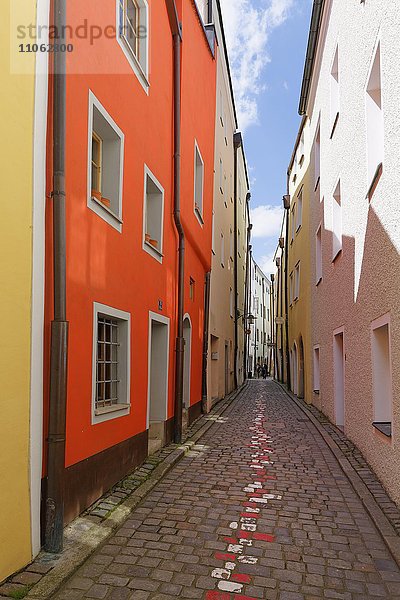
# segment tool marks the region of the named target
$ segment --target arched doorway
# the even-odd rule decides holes
[[[298,367],[297,350],[297,346],[295,341],[294,343],[292,353],[292,390],[295,395],[297,395],[298,391]]]
[[[192,329],[191,321],[189,315],[185,315],[183,323],[183,334],[185,343],[184,352],[184,362],[183,385],[183,407],[187,409],[190,407],[190,387],[191,365],[191,351]]]
[[[297,394],[299,399],[304,399],[304,349],[302,337],[300,335],[299,341],[298,364],[298,390]]]

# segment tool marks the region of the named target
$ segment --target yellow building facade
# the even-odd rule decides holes
[[[40,490],[42,450],[42,377],[44,226],[45,180],[45,147],[47,108],[47,57],[19,51],[19,44],[35,42],[28,35],[28,27],[38,22],[48,23],[49,1],[20,0],[16,3],[3,2],[0,35],[3,42],[0,64],[2,91],[0,102],[3,135],[1,149],[2,175],[0,185],[2,201],[2,217],[0,221],[0,310],[1,317],[0,368],[1,393],[0,398],[0,581],[27,564],[40,549]],[[43,75],[36,75],[39,69]]]
[[[311,269],[310,246],[312,242],[310,235],[310,204],[309,200],[311,191],[310,170],[308,146],[308,136],[307,121],[303,120],[298,135],[288,171],[289,191],[290,200],[288,238],[286,242],[288,246],[288,327],[289,336],[290,386],[293,393],[311,403],[313,394],[312,385],[311,311]]]

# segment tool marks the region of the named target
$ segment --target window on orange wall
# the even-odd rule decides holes
[[[148,36],[149,32],[148,21],[148,7],[147,0],[117,0],[119,8],[118,23],[118,41],[124,52],[133,70],[143,85],[147,85],[148,67]]]
[[[195,280],[191,277],[190,276],[189,287],[189,294],[190,300],[194,301],[195,297]]]
[[[201,224],[203,223],[203,204],[204,182],[204,163],[197,143],[195,140],[194,165],[194,210],[197,217]]]

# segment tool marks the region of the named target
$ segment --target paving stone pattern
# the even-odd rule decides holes
[[[79,570],[55,596],[55,600],[92,599],[121,600],[164,600],[178,598],[213,600],[252,600],[262,598],[276,600],[329,599],[362,600],[378,598],[400,599],[400,571],[353,489],[324,441],[313,426],[282,389],[271,381],[254,381],[249,384],[224,415],[191,450],[150,493],[125,523]]]
[[[331,437],[356,471],[372,494],[382,510],[393,526],[399,536],[400,534],[400,509],[390,497],[374,472],[368,464],[361,452],[346,436],[343,432],[330,422],[328,418],[314,406],[308,404],[303,400],[297,400],[318,420],[325,430]]]

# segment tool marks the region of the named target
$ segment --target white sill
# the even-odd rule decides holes
[[[161,262],[164,255],[160,250],[145,240],[143,242],[143,249],[147,252],[157,260]]]
[[[296,234],[298,234],[298,232],[299,232],[301,228],[301,223],[296,229]]]
[[[316,282],[316,286],[317,286],[321,283],[323,278],[322,279],[322,275]]]
[[[332,260],[332,262],[333,264],[342,252],[343,248],[341,248],[336,252],[337,253],[333,255]]]
[[[121,404],[114,405],[101,408],[97,409],[96,408],[93,415],[98,416],[117,412],[125,410],[129,408],[130,408],[130,404],[125,404],[121,403]]]
[[[339,118],[339,113],[338,111],[333,122],[332,128],[331,130],[330,139],[332,139],[336,129]]]
[[[95,197],[89,196],[87,206],[101,218],[114,228],[121,233],[122,230],[123,220],[110,209]]]
[[[202,215],[199,210],[195,207],[194,211],[197,218],[201,226],[205,225],[204,224],[203,216]]]

